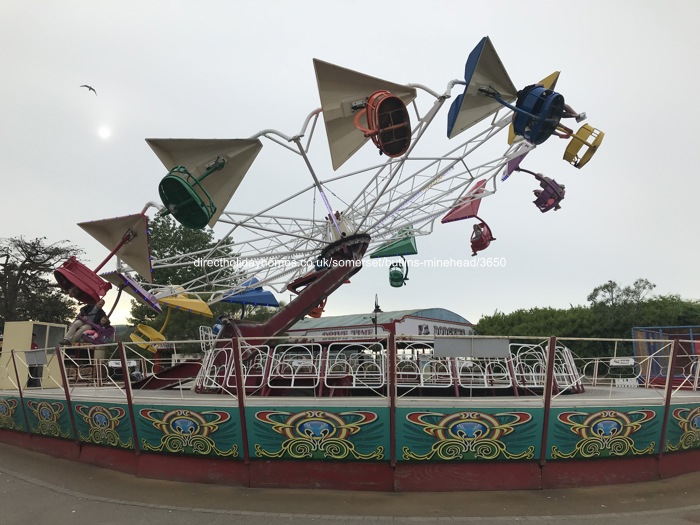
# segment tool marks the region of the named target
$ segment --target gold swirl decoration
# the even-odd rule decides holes
[[[384,449],[381,445],[368,454],[359,453],[349,438],[358,434],[364,426],[376,421],[378,417],[374,412],[354,411],[335,413],[318,410],[308,410],[296,413],[277,411],[262,411],[255,414],[257,420],[270,426],[274,432],[285,437],[280,449],[272,452],[266,450],[259,444],[255,445],[256,457],[280,458],[286,456],[296,459],[308,458],[329,459],[345,459],[351,456],[356,459],[368,460],[375,459],[380,460],[384,458]]]
[[[230,420],[229,414],[223,411],[215,411],[197,412],[186,409],[179,409],[168,411],[148,408],[140,410],[140,415],[149,422],[161,435],[160,445],[156,446],[150,445],[146,439],[141,439],[144,450],[151,451],[177,453],[188,453],[202,455],[208,455],[212,453],[224,457],[238,457],[238,447],[235,443],[229,450],[220,450],[211,436],[219,427],[220,424]]]
[[[89,427],[89,434],[86,436],[80,432],[80,439],[86,442],[124,448],[133,448],[133,441],[131,437],[127,442],[121,442],[117,428],[121,421],[126,416],[126,411],[120,407],[106,407],[99,405],[90,406],[80,404],[75,406],[75,411],[80,417]]]
[[[31,430],[32,432],[47,436],[69,438],[70,432],[61,433],[61,428],[59,422],[60,417],[64,407],[61,403],[50,403],[46,401],[35,401],[31,400],[26,402],[30,412],[37,418],[37,426]]]
[[[435,459],[446,460],[475,459],[493,460],[498,459],[533,459],[535,447],[531,446],[519,453],[511,453],[501,438],[513,432],[515,428],[532,420],[531,414],[523,412],[508,412],[495,414],[468,411],[449,414],[430,412],[414,412],[407,414],[406,419],[412,424],[422,427],[423,432],[436,439],[428,453],[420,454],[411,451],[409,447],[403,447],[403,460],[431,460]]]
[[[14,420],[14,414],[19,403],[14,399],[0,399],[0,428],[11,430],[21,430],[21,426],[16,424]]]
[[[666,445],[666,450],[671,451],[687,450],[700,447],[700,407],[691,408],[685,407],[673,409],[672,414],[673,418],[677,421],[680,428],[683,432],[677,444],[673,446],[668,439]]]
[[[636,448],[634,440],[634,434],[640,431],[646,423],[654,419],[656,413],[651,410],[638,410],[627,412],[623,412],[615,410],[604,410],[593,413],[575,412],[563,412],[559,414],[558,421],[568,426],[570,431],[580,437],[575,446],[570,452],[563,452],[556,446],[552,446],[552,459],[566,459],[576,457],[590,458],[604,456],[624,456],[629,454],[640,455],[652,453],[655,447],[654,440],[646,448],[640,449]]]

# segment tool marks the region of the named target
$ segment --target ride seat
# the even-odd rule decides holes
[[[172,169],[161,181],[159,185],[159,194],[166,209],[181,224],[187,228],[194,229],[202,229],[207,225],[216,211],[216,207],[210,195],[197,179],[190,174],[185,167],[179,166]]]
[[[522,136],[532,144],[539,145],[548,139],[558,128],[564,109],[564,96],[541,86],[535,86],[522,96],[515,105],[524,112],[516,112],[513,121],[513,127],[516,134]]]
[[[403,287],[406,283],[405,284],[406,279],[405,277],[403,265],[401,263],[395,262],[390,265],[389,274],[389,281],[391,286],[396,288]]]
[[[544,213],[553,209],[556,210],[560,209],[560,202],[564,199],[565,193],[565,187],[552,179],[545,176],[539,185],[543,188],[540,190],[535,190],[534,193],[536,197],[534,204]]]
[[[403,155],[407,150],[410,144],[411,134],[410,118],[406,106],[401,99],[385,89],[373,93],[368,99],[366,106],[356,114],[354,121],[356,127],[372,140],[381,153],[393,158]],[[363,127],[359,122],[363,113],[366,117],[368,127]]]
[[[130,334],[130,339],[134,342],[141,348],[155,354],[157,350],[157,347],[150,343],[159,343],[165,341],[165,336],[148,325],[138,324],[134,333]]]
[[[604,137],[604,133],[598,129],[589,124],[585,124],[573,135],[564,153],[563,159],[570,163],[575,167],[580,169],[591,159],[601,144]],[[580,152],[585,147],[585,151],[582,155]]]
[[[58,284],[62,290],[82,303],[89,304],[94,304],[100,300],[112,287],[111,283],[107,282],[94,272],[78,261],[75,256],[72,256],[54,271],[54,276]]]
[[[319,305],[311,310],[308,314],[309,317],[314,318],[320,318],[325,310],[324,309],[327,299],[324,299]]]
[[[485,249],[489,246],[491,241],[494,240],[490,229],[487,224],[483,222],[479,224],[481,230],[481,234],[477,236],[477,233],[473,230],[470,241],[472,252],[472,256],[475,256],[477,252],[481,251]]]

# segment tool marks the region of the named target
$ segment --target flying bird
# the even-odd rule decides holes
[[[97,94],[95,89],[91,86],[87,85],[83,85],[79,86],[82,87],[86,88],[90,91],[92,91],[95,95]]]

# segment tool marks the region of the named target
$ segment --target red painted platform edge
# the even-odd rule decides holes
[[[80,453],[80,446],[76,441],[42,436],[32,434],[29,443],[29,448],[34,451],[55,457],[61,459],[79,461]]]
[[[138,471],[139,456],[133,450],[117,449],[106,447],[87,444],[82,444],[80,452],[80,461],[92,465],[122,472],[127,474],[136,475]]]
[[[31,449],[31,435],[27,433],[19,431],[5,430],[0,430],[0,441],[7,444],[27,449]]]
[[[547,489],[574,488],[590,486],[599,486],[659,480],[659,464],[656,456],[640,456],[636,457],[613,458],[582,460],[560,460],[547,462],[542,469],[542,488]]]
[[[394,470],[388,463],[324,461],[292,461],[276,460],[272,461],[254,460],[250,464],[250,486],[260,488],[301,488],[376,491],[393,491]]]
[[[659,474],[662,479],[669,478],[694,472],[700,471],[700,449],[693,450],[662,455],[659,466]]]
[[[448,463],[398,463],[396,467],[394,490],[398,492],[439,492],[462,491],[491,490],[537,490],[542,488],[541,474],[539,464],[530,462],[500,462]]]
[[[242,486],[249,486],[248,466],[240,459],[223,459],[168,455],[162,454],[139,454],[137,476],[158,479],[196,483],[206,483]]]

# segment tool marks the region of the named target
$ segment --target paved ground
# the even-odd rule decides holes
[[[285,523],[293,524],[416,523],[523,523],[569,524],[670,525],[700,523],[700,473],[649,483],[563,490],[402,494],[308,490],[255,489],[151,480],[51,457],[0,443],[0,522],[4,525],[34,525],[50,520],[53,524],[190,525],[200,521],[209,525],[227,524],[258,525]]]

